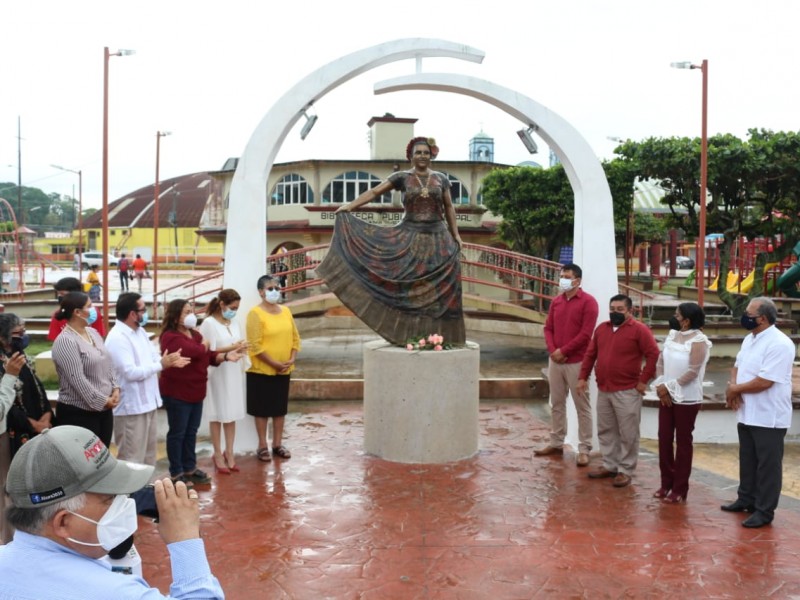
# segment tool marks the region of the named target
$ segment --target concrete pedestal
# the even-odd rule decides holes
[[[404,463],[443,463],[467,458],[477,453],[479,432],[478,424],[480,351],[477,344],[468,342],[466,348],[446,351],[411,351],[380,341],[365,343],[364,356],[364,394],[365,448],[366,452],[387,460]]]

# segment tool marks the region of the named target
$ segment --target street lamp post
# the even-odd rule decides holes
[[[82,281],[82,259],[81,255],[83,251],[82,224],[82,170],[75,170],[52,164],[52,167],[60,170],[73,173],[78,175],[79,185],[78,214],[78,241],[77,248],[78,260],[79,280]]]
[[[157,301],[156,301],[158,286],[157,287],[159,253],[158,252],[159,205],[160,185],[160,175],[159,171],[160,165],[160,139],[172,133],[157,131],[156,136],[156,164],[154,194],[154,239],[153,262],[153,317],[157,318],[158,314]]]
[[[696,273],[700,275],[696,277],[698,293],[698,303],[702,308],[704,304],[704,296],[706,268],[705,263],[706,227],[706,211],[707,177],[708,166],[707,161],[707,112],[708,90],[708,61],[704,59],[700,65],[695,65],[688,61],[671,63],[672,68],[689,69],[700,69],[702,74],[702,113],[701,136],[700,197],[699,240],[697,254]]]
[[[102,174],[102,241],[103,263],[103,283],[102,289],[103,307],[103,322],[105,331],[108,331],[108,287],[109,281],[108,266],[109,217],[108,210],[108,96],[109,60],[111,56],[125,56],[134,54],[133,50],[121,49],[114,53],[110,52],[108,47],[104,47],[104,70],[103,93],[103,129]]]

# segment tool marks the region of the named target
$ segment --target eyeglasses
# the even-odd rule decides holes
[[[140,314],[147,312],[147,308],[146,307],[142,309],[136,309],[135,313],[136,312]]]
[[[275,286],[270,286],[272,287],[268,287],[264,288],[266,292],[267,291],[272,291],[279,290],[279,288]]]

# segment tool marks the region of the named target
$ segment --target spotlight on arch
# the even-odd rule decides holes
[[[538,152],[538,147],[531,134],[535,129],[535,125],[530,125],[526,131],[526,129],[522,129],[516,132],[525,146],[529,153],[534,154]]]
[[[306,109],[301,112],[306,119],[306,122],[302,128],[300,134],[301,140],[304,140],[310,132],[314,126],[318,118],[317,114],[309,116],[306,112]]]

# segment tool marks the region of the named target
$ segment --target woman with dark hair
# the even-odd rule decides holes
[[[59,380],[59,393],[56,411],[59,425],[74,425],[90,429],[108,446],[111,442],[113,430],[113,408],[119,404],[120,390],[117,384],[112,360],[99,333],[91,327],[98,315],[88,295],[82,292],[71,292],[62,297],[60,308],[56,316],[59,321],[65,321],[66,325],[53,344],[52,356]]]
[[[250,362],[246,359],[238,363],[225,363],[216,368],[208,370],[208,387],[205,402],[205,415],[208,419],[214,454],[213,459],[215,471],[224,474],[229,474],[240,470],[235,461],[234,446],[236,421],[245,417],[245,377],[244,372]],[[247,351],[247,342],[243,338],[236,316],[240,304],[241,296],[233,289],[224,289],[207,305],[206,316],[200,327],[200,333],[209,343],[209,349],[221,353],[236,351],[243,353]],[[221,450],[221,436],[223,429],[225,436],[225,451]]]
[[[65,277],[60,279],[53,285],[56,293],[56,300],[60,303],[62,297],[71,292],[79,292],[83,290],[80,280],[74,277]],[[57,319],[60,309],[52,313],[47,339],[52,342],[56,339],[63,329],[66,323]],[[102,312],[98,310],[98,317],[91,327],[97,330],[101,337],[105,337],[105,330],[103,324]]]
[[[203,400],[207,396],[208,366],[217,366],[225,362],[237,362],[244,355],[237,350],[221,352],[209,349],[209,343],[197,330],[197,319],[190,303],[184,299],[176,299],[168,303],[160,336],[160,350],[169,354],[180,351],[182,356],[191,360],[183,369],[169,369],[162,371],[159,383],[160,392],[167,412],[168,424],[166,443],[171,478],[175,481],[183,481],[188,484],[208,484],[211,480],[207,473],[196,467],[196,437],[202,416]]]
[[[14,402],[9,411],[6,422],[8,430],[12,458],[24,443],[45,429],[53,426],[53,412],[43,384],[36,375],[34,369],[28,361],[25,351],[31,337],[26,333],[24,322],[14,313],[1,313],[0,318],[0,345],[2,349],[0,356],[0,375],[9,372],[17,377],[14,387]],[[6,368],[13,355],[18,353],[24,359],[18,373],[10,371]]]
[[[278,303],[281,297],[281,288],[278,280],[269,275],[263,275],[256,283],[262,302],[250,310],[247,317],[246,329],[251,365],[246,374],[247,388],[247,413],[254,417],[258,442],[256,457],[265,463],[271,460],[270,448],[267,442],[267,428],[269,417],[273,420],[272,454],[279,458],[288,459],[292,454],[283,444],[284,419],[288,411],[288,398],[291,373],[294,369],[295,358],[300,349],[300,337],[290,310]]]
[[[44,396],[47,411],[46,416],[28,421],[25,405],[20,397],[27,388],[26,382],[33,377],[44,395],[44,390],[27,365],[24,350],[28,338],[21,320],[12,313],[2,313],[0,317],[0,342],[4,348],[0,360],[0,426],[0,517],[4,516],[6,503],[5,484],[11,460],[23,437],[23,431],[17,428],[17,421],[25,421],[19,425],[24,427],[25,435],[24,441],[50,425],[52,412]],[[5,544],[11,541],[13,534],[13,528],[5,518],[0,518],[0,544]],[[31,415],[40,414],[43,410],[42,406],[31,402]],[[23,381],[23,369],[26,373]]]
[[[670,331],[665,341],[657,365],[657,378],[653,383],[661,403],[659,410],[659,463],[661,475],[661,487],[654,493],[655,497],[672,504],[685,502],[688,494],[693,454],[693,430],[703,397],[703,380],[712,344],[702,332],[705,316],[702,308],[697,303],[687,302],[679,305],[674,316],[669,319]]]
[[[406,154],[412,165],[411,170],[394,172],[388,179],[337,210],[334,232],[329,251],[317,271],[340,300],[371,328],[392,343],[404,345],[410,338],[437,333],[443,336],[446,343],[463,346],[465,338],[461,293],[459,253],[462,243],[450,194],[450,183],[447,175],[431,170],[431,160],[437,156],[439,150],[433,138],[415,137],[407,145]],[[392,190],[402,190],[405,213],[401,223],[393,227],[382,227],[360,220],[350,212]]]

